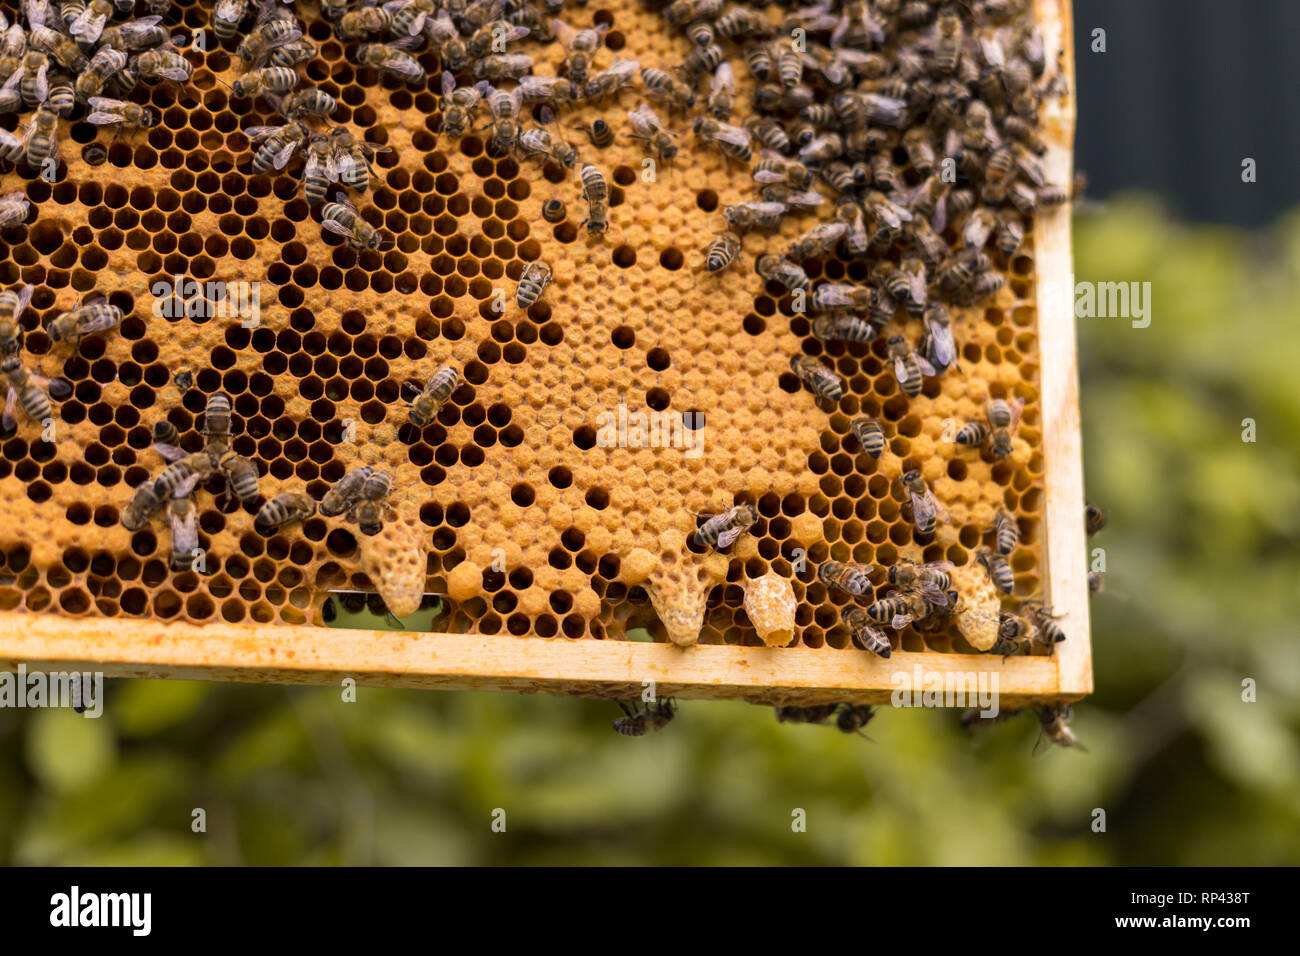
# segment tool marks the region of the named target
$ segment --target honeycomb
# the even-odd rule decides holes
[[[746,581],[772,574],[791,580],[796,601],[794,646],[852,648],[839,611],[850,599],[817,581],[816,565],[829,558],[875,564],[875,585],[899,558],[971,564],[1000,507],[1017,518],[1022,543],[1010,558],[1020,598],[1041,592],[1043,480],[1033,232],[1012,261],[996,260],[1008,283],[977,309],[951,309],[963,373],[925,379],[923,394],[908,400],[889,371],[883,337],[868,345],[818,342],[782,287],[759,278],[752,265],[820,220],[791,215],[775,233],[750,232],[739,262],[716,277],[702,270],[702,248],[721,227],[721,206],[754,198],[751,178],[684,134],[676,161],[646,183],[641,145],[623,135],[604,151],[571,133],[585,160],[599,164],[611,184],[610,232],[592,241],[578,227],[585,209],[573,172],[488,154],[483,131],[441,140],[436,54],[419,57],[430,78],[414,87],[352,65],[311,3],[297,6],[320,55],[305,66],[306,79],[340,100],[332,121],[378,147],[372,191],[353,201],[391,240],[383,249],[355,252],[321,229],[294,175],[254,175],[246,128],[279,122],[265,103],[232,102],[234,40],[194,50],[188,40],[209,22],[209,3],[174,4],[171,26],[195,69],[190,83],[141,87],[135,97],[161,116],[155,129],[116,136],[81,121],[63,124],[61,175],[50,183],[19,167],[4,173],[0,193],[21,190],[35,206],[28,222],[0,234],[0,287],[37,286],[24,322],[26,350],[43,374],[66,378],[74,392],[57,406],[56,441],[44,442],[30,421],[0,439],[0,491],[10,518],[0,526],[0,611],[239,624],[318,624],[330,590],[375,591],[352,530],[317,517],[265,537],[253,530],[254,513],[212,480],[196,495],[205,571],[171,572],[165,521],[129,533],[119,521],[129,495],[164,464],[150,446],[152,425],[166,418],[195,452],[206,395],[222,389],[233,399],[235,451],[257,463],[263,497],[304,489],[315,498],[356,464],[380,465],[394,473],[393,506],[418,528],[427,557],[425,592],[445,596],[435,631],[622,641],[639,628],[666,642],[673,613],[699,618],[701,643],[763,646],[744,609]],[[569,24],[610,26],[597,69],[619,55],[660,67],[683,61],[691,44],[634,0],[566,6]],[[155,317],[152,287],[175,277],[261,282],[261,325],[245,329],[236,318]],[[601,447],[598,419],[619,409],[680,414],[702,444],[698,456],[676,448]],[[944,438],[945,429],[979,419],[988,396],[1026,401],[1012,455],[995,465]],[[56,315],[97,292],[125,311],[121,330],[56,347],[43,329]],[[450,361],[464,370],[463,383],[423,431],[407,423],[401,391]],[[742,503],[755,507],[760,521],[725,554],[708,553],[691,538],[702,518]],[[918,467],[951,517],[932,538],[915,534],[898,474]],[[828,413],[788,370],[795,354],[819,357],[846,377],[845,396]],[[526,264],[541,259],[554,267],[554,282],[525,314],[513,308],[514,284]],[[902,650],[974,653],[955,627],[939,633],[901,632]],[[883,423],[888,451],[877,461],[860,452],[849,421],[862,413]],[[806,263],[811,280],[865,279],[865,265],[832,258]],[[640,96],[632,89],[616,104],[575,110],[565,124],[620,117]],[[554,74],[563,48],[528,43],[538,74]],[[552,225],[540,212],[553,196],[566,203],[567,219]],[[172,375],[190,369],[195,387],[182,392]],[[492,308],[497,289],[512,303],[504,315]]]

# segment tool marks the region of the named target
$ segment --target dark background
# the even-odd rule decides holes
[[[1300,57],[1295,46],[1300,35],[1300,3],[1295,0],[1074,0],[1079,115],[1076,164],[1089,175],[1089,196],[1100,199],[1122,189],[1139,188],[1163,196],[1174,212],[1193,220],[1249,226],[1272,224],[1282,212],[1300,203],[1300,182],[1294,172],[1300,152],[1300,124],[1296,120],[1296,101],[1300,86]],[[1257,160],[1257,183],[1241,183],[1241,159],[1247,155]],[[1090,52],[1093,28],[1106,29],[1107,53]]]

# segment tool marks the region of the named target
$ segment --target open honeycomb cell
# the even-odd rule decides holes
[[[679,157],[647,183],[641,147],[624,135],[604,151],[571,137],[611,183],[611,230],[593,242],[579,225],[586,210],[573,172],[490,153],[484,130],[441,138],[436,53],[421,55],[428,81],[403,85],[347,62],[354,45],[333,39],[310,4],[298,4],[319,51],[304,76],[340,101],[331,120],[378,147],[371,193],[352,199],[391,242],[359,253],[323,231],[294,174],[254,174],[246,128],[278,122],[266,103],[233,102],[234,40],[184,52],[196,69],[188,85],[158,84],[141,99],[161,116],[155,129],[114,136],[80,121],[64,125],[60,179],[50,184],[20,168],[4,173],[0,193],[21,189],[36,207],[28,223],[0,233],[0,287],[29,282],[38,289],[23,320],[26,349],[43,374],[67,379],[73,394],[57,405],[56,441],[44,442],[30,422],[0,440],[0,490],[11,518],[0,526],[0,611],[232,624],[319,624],[329,590],[372,591],[352,529],[317,517],[265,537],[252,528],[257,504],[243,505],[213,479],[196,494],[203,571],[171,572],[165,521],[129,533],[119,519],[132,490],[163,467],[149,436],[159,420],[176,425],[186,451],[199,451],[206,395],[223,390],[233,402],[233,449],[257,464],[263,498],[302,489],[317,499],[356,464],[384,466],[396,477],[392,504],[417,522],[427,554],[426,592],[447,597],[440,631],[621,641],[637,628],[669,640],[650,590],[664,574],[694,577],[706,588],[700,643],[762,646],[744,610],[744,581],[770,573],[791,579],[797,604],[795,645],[832,651],[853,647],[839,614],[849,599],[817,581],[816,566],[827,559],[876,564],[875,585],[898,559],[971,563],[1001,507],[1016,517],[1022,542],[1010,559],[1019,598],[1042,592],[1044,477],[1033,232],[1013,259],[996,261],[1008,283],[979,307],[952,309],[962,373],[927,379],[919,397],[901,395],[879,339],[869,345],[819,342],[783,287],[759,278],[752,265],[820,220],[790,215],[775,233],[750,232],[740,261],[717,277],[703,271],[701,249],[721,226],[721,208],[753,197],[753,181],[682,131]],[[596,68],[622,55],[652,66],[682,62],[691,43],[633,0],[566,6],[572,26],[610,25]],[[260,324],[248,329],[236,318],[155,315],[154,285],[174,279],[261,282]],[[602,447],[599,419],[619,409],[680,414],[702,449]],[[1022,398],[1026,406],[1010,457],[996,464],[944,437],[945,430],[979,418],[988,397]],[[127,314],[118,332],[57,346],[44,331],[50,319],[96,292]],[[424,429],[407,423],[402,389],[451,361],[464,371],[460,386]],[[691,539],[702,518],[742,503],[756,508],[759,522],[722,557]],[[951,516],[931,537],[915,533],[899,474],[917,467]],[[816,401],[788,369],[794,354],[817,357],[846,378],[845,396],[833,406]],[[540,259],[554,267],[554,282],[525,313],[512,304],[522,268]],[[955,628],[931,634],[906,629],[901,649],[973,653]],[[859,414],[882,421],[887,452],[877,461],[861,451],[848,423]],[[830,258],[805,264],[812,280],[864,279],[863,264]],[[565,124],[620,117],[640,96],[632,89],[615,105],[576,109]],[[182,37],[208,24],[208,4],[175,5]],[[554,73],[564,51],[529,43],[539,74]],[[541,206],[554,196],[566,204],[565,221],[546,222]],[[492,305],[500,289],[511,304],[503,316]],[[177,371],[192,371],[193,388],[178,387]]]

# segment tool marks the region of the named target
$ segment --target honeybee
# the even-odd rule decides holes
[[[366,478],[361,489],[361,499],[348,516],[348,520],[356,522],[361,533],[370,536],[377,535],[382,529],[385,512],[390,511],[384,504],[384,500],[392,490],[392,475],[384,470],[374,469]]]
[[[760,161],[754,168],[753,177],[756,182],[763,184],[782,184],[796,190],[803,190],[811,186],[813,179],[812,171],[802,163],[788,159],[770,150],[764,150]]]
[[[1038,134],[1034,125],[1020,116],[1011,115],[1006,117],[1002,123],[1002,131],[1023,145],[1035,154],[1040,156],[1046,153],[1047,145]]]
[[[739,505],[719,514],[709,517],[695,533],[695,539],[700,545],[719,550],[727,548],[758,521],[758,515],[755,509],[747,505]]]
[[[909,624],[923,621],[931,612],[931,605],[919,591],[896,591],[870,605],[866,610],[866,616],[873,622],[890,626],[895,630],[901,630]]]
[[[1020,213],[1014,209],[1004,209],[999,211],[996,241],[999,252],[1005,257],[1009,258],[1017,252],[1023,242],[1025,236],[1023,221]]]
[[[184,497],[190,494],[198,483],[210,475],[215,468],[211,455],[204,451],[187,455],[167,465],[160,473],[154,483],[155,493],[163,498]]]
[[[1014,589],[1014,574],[1010,565],[1001,554],[991,551],[986,548],[981,548],[976,553],[976,558],[985,568],[990,578],[999,591],[1005,594],[1011,594]]]
[[[812,324],[813,335],[823,341],[845,341],[866,343],[875,339],[876,329],[872,324],[856,316],[846,312],[835,312],[817,317]]]
[[[849,228],[845,223],[839,221],[820,224],[797,238],[786,251],[787,258],[797,261],[801,261],[833,254],[836,244]]]
[[[995,548],[998,554],[1005,556],[1011,555],[1020,544],[1020,534],[1018,525],[1014,518],[1003,510],[999,509],[995,514],[993,529]]]
[[[733,230],[744,231],[755,229],[779,229],[783,217],[788,210],[787,204],[780,202],[756,201],[748,201],[724,207],[724,219]]]
[[[484,80],[473,86],[457,88],[453,74],[445,71],[442,75],[442,101],[443,121],[442,132],[455,137],[460,137],[471,124],[474,111],[482,98],[492,87]]]
[[[818,581],[829,587],[838,589],[855,597],[872,594],[873,589],[868,576],[872,569],[870,565],[864,565],[852,562],[842,562],[829,560],[820,564],[817,571]]]
[[[347,246],[356,250],[377,249],[383,244],[382,234],[367,222],[353,205],[340,195],[335,201],[326,203],[322,208],[322,227],[326,230],[344,237]]]
[[[48,59],[44,53],[31,50],[22,57],[19,67],[6,81],[0,96],[3,100],[5,110],[16,110],[21,105],[31,109],[45,102],[48,97]]]
[[[817,724],[823,723],[833,715],[839,707],[838,702],[820,705],[804,706],[778,706],[774,708],[775,715],[778,722],[806,723]]]
[[[185,456],[184,452],[179,446],[179,432],[174,424],[166,420],[162,420],[153,425],[151,447],[156,451],[168,462],[174,462]]]
[[[166,502],[166,498],[158,494],[155,481],[149,480],[137,487],[122,510],[120,520],[124,528],[133,532],[145,527]]]
[[[289,93],[278,104],[279,111],[288,119],[293,120],[308,116],[323,117],[331,115],[337,109],[337,101],[333,96],[315,88],[307,88]]]
[[[64,74],[53,74],[49,79],[49,89],[46,103],[50,109],[61,117],[66,118],[71,115],[76,106],[76,94],[72,79]]]
[[[347,128],[342,126],[333,128],[330,134],[334,172],[337,179],[349,188],[362,192],[369,188],[371,170],[368,162],[377,154],[388,151],[388,147],[359,142]]]
[[[623,701],[617,702],[625,715],[615,719],[612,726],[618,734],[626,736],[641,736],[656,732],[668,724],[675,717],[676,707],[675,701],[669,698],[656,701],[642,710],[635,710]]]
[[[695,105],[696,93],[690,85],[662,70],[651,67],[641,69],[642,79],[648,96],[666,103],[670,113],[679,110],[684,113]]]
[[[334,149],[329,138],[323,134],[315,134],[310,139],[305,149],[306,160],[302,171],[303,193],[309,204],[314,205],[325,200],[331,183],[338,180],[338,175],[334,160]]]
[[[255,515],[254,526],[262,535],[268,535],[286,524],[296,521],[305,520],[313,516],[316,511],[316,502],[309,496],[301,493],[283,492],[266,501]]]
[[[542,77],[529,74],[520,80],[519,85],[524,104],[543,103],[555,109],[574,97],[574,88],[568,79],[563,77]]]
[[[69,36],[88,45],[92,45],[99,40],[106,22],[113,14],[114,9],[111,0],[90,0],[83,9],[67,24]]]
[[[946,510],[937,500],[918,470],[913,469],[903,474],[901,481],[911,503],[913,516],[912,521],[918,532],[922,534],[931,534],[935,529],[937,519],[946,521],[948,517]]]
[[[58,115],[42,104],[36,111],[24,137],[25,151],[24,159],[26,164],[33,169],[40,167],[48,160],[52,160],[56,163],[60,161],[57,135]]]
[[[591,164],[585,162],[580,169],[580,178],[584,198],[588,205],[588,219],[582,224],[588,228],[589,234],[602,234],[608,229],[608,187],[603,175],[598,168]]]
[[[947,561],[933,562],[919,565],[907,560],[901,560],[896,564],[890,567],[887,574],[889,583],[902,590],[909,591],[916,590],[930,604],[941,608],[949,605],[948,593],[952,587],[950,571],[953,567],[952,563]]]
[[[428,380],[423,390],[411,404],[408,419],[413,425],[421,428],[428,424],[461,382],[461,373],[456,366],[449,364],[438,369]]]
[[[836,726],[843,733],[849,734],[856,733],[861,736],[865,736],[860,730],[876,715],[873,707],[869,705],[855,705],[846,703],[840,709],[836,718]],[[884,653],[882,657],[888,657]]]
[[[525,130],[520,133],[517,145],[519,152],[525,159],[535,158],[542,162],[549,159],[566,168],[573,168],[579,152],[569,143],[551,134],[546,128],[534,127]],[[553,115],[544,111],[543,122],[553,121]]]
[[[492,141],[495,149],[499,152],[508,152],[514,148],[519,137],[518,115],[522,102],[522,94],[517,87],[510,91],[491,89],[486,93],[486,101],[491,115]]]
[[[531,72],[533,65],[532,57],[522,54],[495,54],[474,62],[474,76],[496,83],[508,80],[517,80]]]
[[[1052,608],[1037,599],[1023,601],[1019,611],[1024,615],[1034,624],[1038,631],[1038,640],[1051,650],[1055,645],[1066,640],[1066,636],[1062,628],[1056,622],[1062,617],[1053,613]]]
[[[232,451],[228,450],[217,459],[217,467],[225,478],[231,491],[245,504],[255,501],[259,496],[257,467],[250,461]]]
[[[268,66],[251,70],[237,78],[231,86],[232,95],[236,98],[245,98],[252,99],[264,94],[281,94],[289,92],[297,85],[299,78],[297,73],[293,68]]]
[[[959,430],[956,436],[957,443],[970,446],[988,445],[992,458],[996,461],[1004,459],[1012,452],[1012,439],[1023,412],[1024,402],[1018,398],[1011,401],[995,398],[988,401],[986,405],[987,424],[980,422],[969,422]]]
[[[148,16],[115,25],[103,30],[99,43],[127,52],[137,52],[169,42],[171,36],[165,26],[160,26],[161,16]]]
[[[1108,520],[1108,512],[1090,503],[1085,503],[1085,528],[1087,537],[1091,537],[1104,528]]]
[[[774,120],[754,115],[745,118],[743,125],[760,144],[775,154],[784,154],[793,148],[786,130]]]
[[[75,83],[75,90],[78,97],[87,101],[92,97],[97,97],[101,95],[110,77],[120,74],[128,65],[128,55],[124,52],[106,46],[100,48],[89,61],[84,70],[79,73]]]
[[[319,51],[315,44],[305,38],[300,38],[274,48],[270,53],[267,60],[268,65],[276,67],[292,68],[309,61],[317,56]]]
[[[320,502],[319,510],[322,515],[329,517],[340,515],[350,510],[361,497],[363,487],[374,470],[368,466],[360,466],[349,471],[330,487]]]
[[[34,50],[43,52],[51,57],[66,70],[77,75],[86,69],[90,61],[75,41],[64,34],[43,25],[33,25],[30,34],[30,47]],[[16,43],[10,44],[6,35],[5,56],[14,56],[16,69],[22,55],[21,50]],[[18,30],[16,37],[21,35],[21,26],[15,24],[10,30]],[[6,73],[6,80],[12,72]]]
[[[415,58],[397,43],[383,44],[372,43],[362,45],[357,52],[357,61],[361,66],[375,68],[383,75],[392,76],[407,82],[422,82],[425,78],[425,70]]]
[[[432,0],[405,0],[405,2],[384,4],[382,8],[390,18],[388,23],[374,26],[368,33],[388,32],[395,36],[416,36],[424,32],[427,26],[432,27],[431,17],[440,12],[437,3]],[[449,12],[446,18],[447,24],[451,25]],[[342,18],[334,17],[341,22]]]
[[[930,363],[937,373],[942,373],[952,366],[960,371],[951,323],[947,309],[939,303],[933,303],[926,309],[924,321],[927,330],[923,345],[926,360]]]
[[[575,124],[573,128],[585,132],[593,146],[599,149],[604,149],[613,144],[615,137],[614,129],[603,119],[598,118],[589,124]]]
[[[808,288],[810,280],[802,267],[782,256],[768,254],[759,257],[756,263],[756,272],[765,279],[777,282],[792,292]]]
[[[552,24],[557,36],[567,50],[560,70],[567,75],[576,86],[586,84],[588,71],[592,64],[592,57],[602,44],[605,32],[609,29],[607,25],[602,24],[593,28],[576,31],[562,21],[555,19]]]
[[[543,203],[541,212],[544,220],[553,224],[563,222],[567,217],[567,210],[564,203],[555,196]]]
[[[25,285],[21,287],[0,292],[0,354],[15,352],[19,349],[19,338],[21,331],[21,318],[29,303],[34,290],[33,286]]]
[[[889,637],[874,624],[866,611],[856,606],[849,606],[842,611],[841,620],[850,630],[853,642],[860,649],[871,652],[884,659],[888,659],[893,652]]]
[[[817,397],[831,401],[838,401],[843,395],[844,383],[843,378],[837,373],[808,356],[796,356],[791,359],[790,367],[795,374]]]
[[[211,24],[213,30],[217,37],[224,40],[235,36],[243,19],[247,13],[250,0],[217,0],[213,10]],[[322,10],[328,15],[329,10]]]
[[[678,150],[675,135],[665,128],[660,119],[648,105],[641,103],[633,110],[628,112],[627,117],[632,128],[631,137],[643,141],[648,152],[653,153],[659,162],[670,162],[676,155]]]
[[[1033,708],[1040,724],[1040,739],[1036,742],[1033,752],[1034,756],[1044,751],[1043,741],[1065,747],[1072,747],[1086,753],[1088,749],[1079,743],[1067,722],[1072,716],[1071,708],[1067,705],[1046,705]]]
[[[546,263],[540,260],[526,265],[519,279],[516,298],[518,307],[522,309],[528,309],[537,301],[552,280],[552,268]]]
[[[27,418],[39,423],[51,418],[53,413],[51,397],[62,400],[72,393],[72,385],[60,379],[51,380],[31,372],[24,367],[18,354],[10,354],[0,364],[0,373],[8,383],[8,391],[3,413],[3,427],[6,432],[14,430],[17,424],[13,414],[15,407],[19,408]]]
[[[187,82],[193,73],[193,66],[182,55],[169,45],[163,48],[150,50],[138,55],[134,61],[139,77],[146,80],[166,79],[176,82]]]
[[[300,122],[294,122],[279,127],[261,126],[251,127],[244,132],[251,142],[261,143],[252,160],[252,168],[255,173],[268,174],[272,169],[280,170],[286,167],[296,149],[310,140],[312,133],[306,125]]]
[[[631,85],[640,67],[637,61],[625,58],[620,58],[612,63],[610,67],[593,75],[583,87],[574,87],[576,97],[579,91],[582,99],[599,101],[616,94]]]
[[[255,66],[261,63],[273,48],[288,42],[300,39],[303,35],[301,26],[293,16],[277,16],[259,23],[245,37],[237,48],[237,54],[244,62]]]
[[[117,327],[123,319],[123,312],[119,307],[109,304],[107,300],[98,301],[76,307],[70,311],[62,313],[50,322],[47,331],[53,343],[61,343],[75,339],[77,343],[86,335],[109,330]]]
[[[863,451],[872,458],[879,459],[885,450],[885,440],[882,428],[877,420],[866,417],[857,417],[851,423],[851,430],[858,441]]]
[[[101,97],[93,97],[88,100],[91,111],[85,120],[94,125],[117,125],[118,129],[148,129],[157,124],[157,116],[152,110],[133,103]]]
[[[927,359],[917,353],[901,334],[889,338],[887,342],[887,355],[892,364],[895,377],[902,391],[913,398],[921,392],[923,376],[935,376],[937,372]]]
[[[711,273],[718,273],[728,267],[735,259],[741,250],[742,246],[742,241],[739,235],[734,232],[728,231],[716,235],[705,250],[705,268]]]
[[[171,534],[171,547],[170,568],[174,571],[190,571],[195,558],[194,552],[199,546],[197,514],[193,501],[189,496],[172,498],[168,503],[168,518]]]
[[[821,284],[814,288],[808,304],[812,312],[826,312],[847,309],[859,312],[869,309],[873,301],[873,292],[872,288],[832,282]]]
[[[722,62],[715,71],[706,103],[707,110],[714,119],[725,122],[730,119],[734,110],[735,90],[735,77],[730,63]]]

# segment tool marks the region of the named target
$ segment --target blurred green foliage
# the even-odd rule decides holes
[[[1091,750],[1029,757],[1037,726],[1027,718],[969,736],[948,712],[882,712],[869,727],[871,742],[823,727],[778,725],[768,710],[737,703],[684,702],[676,722],[658,736],[634,740],[613,735],[609,703],[508,695],[359,690],[357,704],[342,704],[339,689],[113,681],[102,720],[58,711],[0,711],[0,861],[24,864],[633,864],[1300,864],[1300,643],[1292,607],[1300,578],[1300,379],[1292,369],[1300,348],[1300,216],[1263,235],[1173,224],[1150,201],[1131,198],[1076,224],[1077,280],[1152,282],[1153,322],[1142,330],[1121,319],[1080,320],[1087,481],[1090,497],[1110,510],[1110,526],[1089,544],[1106,549],[1107,591],[1093,600],[1096,695],[1076,708],[1075,731]],[[1245,677],[1258,682],[1258,702],[1240,700]],[[1107,833],[1092,832],[1093,808],[1107,811]],[[206,833],[191,832],[193,809],[206,812]],[[1258,441],[1240,439],[1245,418],[1256,421]],[[791,831],[795,808],[806,811],[806,832]],[[506,832],[491,829],[495,809],[506,811]]]

